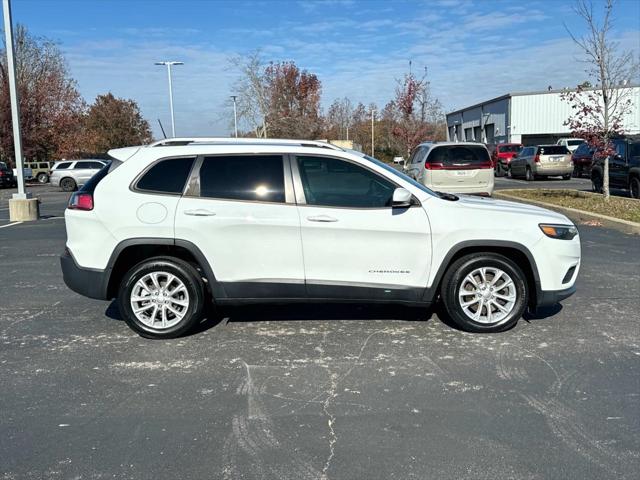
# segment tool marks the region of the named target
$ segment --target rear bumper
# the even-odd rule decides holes
[[[576,286],[574,285],[566,289],[550,291],[538,290],[537,294],[536,303],[536,308],[552,306],[569,297],[573,295],[576,291]]]
[[[570,165],[563,166],[541,167],[537,167],[534,173],[538,175],[545,175],[552,176],[561,175],[565,175],[573,172],[573,164],[568,164]]]
[[[87,297],[96,299],[107,300],[106,289],[106,282],[107,276],[104,270],[89,269],[80,267],[66,248],[64,253],[60,258],[61,267],[65,284],[73,291]]]

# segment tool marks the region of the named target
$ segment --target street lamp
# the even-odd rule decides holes
[[[175,129],[174,110],[173,103],[172,82],[171,67],[174,65],[183,65],[183,62],[173,61],[164,61],[162,62],[155,62],[155,65],[166,65],[168,74],[169,94],[170,109],[172,128],[172,137],[176,137]]]
[[[233,102],[234,118],[234,126],[235,138],[238,138],[237,118],[237,111],[236,102],[237,96],[235,95],[231,95],[230,98],[231,98]]]

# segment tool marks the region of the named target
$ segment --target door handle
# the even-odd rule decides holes
[[[215,212],[210,211],[205,209],[196,209],[192,210],[185,210],[184,213],[185,215],[194,216],[198,216],[202,217],[209,216],[216,216]]]
[[[307,217],[307,220],[314,222],[326,222],[324,223],[333,222],[337,222],[338,220],[337,218],[331,217],[327,215],[319,215],[317,216],[311,216]]]

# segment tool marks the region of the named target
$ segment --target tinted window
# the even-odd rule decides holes
[[[283,156],[239,156],[218,156],[205,158],[200,170],[200,193],[202,197],[271,202],[285,202]]]
[[[373,172],[352,163],[338,159],[322,157],[298,157],[297,160],[307,205],[318,205],[357,208],[379,208],[391,205],[393,193],[396,187],[393,183]]]
[[[84,192],[93,193],[95,189],[98,184],[110,171],[110,165],[105,165],[86,182],[80,190],[80,191]]]
[[[72,162],[64,162],[62,163],[61,163],[54,168],[57,170],[63,169],[67,169],[70,167],[71,163]]]
[[[75,164],[74,169],[101,169],[104,165],[98,162],[84,161],[79,161]]]
[[[636,157],[640,156],[640,142],[634,142],[636,143],[631,143],[629,149],[629,156],[632,157]]]
[[[160,161],[148,170],[136,184],[137,189],[164,193],[177,194],[182,193],[193,163],[194,158],[174,158]]]
[[[552,146],[545,146],[539,147],[539,155],[562,155],[570,153],[566,146],[560,145],[554,145]]]
[[[583,144],[585,142],[582,140],[570,140],[566,143],[570,146],[574,146]]]
[[[49,165],[46,163],[40,163],[38,168],[45,169],[49,168]]]
[[[485,147],[478,145],[467,145],[465,146],[452,145],[448,146],[443,146],[432,149],[426,161],[431,164],[441,164],[448,167],[476,165],[485,164],[490,161],[488,152]]]

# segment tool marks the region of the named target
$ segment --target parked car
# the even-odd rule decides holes
[[[574,152],[581,144],[585,143],[585,140],[580,138],[561,138],[557,141],[556,145],[561,145],[566,147],[570,150],[568,151]]]
[[[84,159],[80,160],[61,161],[54,164],[50,173],[50,181],[53,186],[58,186],[64,191],[69,192],[74,191],[86,183],[89,179],[106,165],[107,161],[96,159]]]
[[[503,176],[508,170],[511,159],[519,153],[522,149],[524,145],[517,143],[503,143],[495,145],[492,149],[492,163],[493,163],[496,176]]]
[[[508,173],[512,177],[524,177],[528,182],[536,178],[552,176],[561,176],[565,180],[570,179],[573,169],[570,152],[567,147],[559,145],[541,145],[525,147],[510,163]]]
[[[588,143],[584,142],[572,153],[573,175],[575,177],[582,177],[584,173],[590,174],[592,163],[594,150]]]
[[[31,180],[36,180],[40,183],[47,183],[49,180],[49,173],[53,166],[55,162],[26,162],[24,166],[27,168],[31,169]]]
[[[234,143],[231,138],[223,142],[200,141],[181,146],[123,148],[109,151],[114,160],[71,196],[65,215],[67,240],[61,263],[64,279],[70,289],[92,298],[116,299],[127,325],[144,337],[167,338],[182,335],[200,322],[207,306],[243,303],[307,301],[393,302],[426,307],[441,298],[452,320],[467,331],[497,332],[513,327],[528,306],[552,305],[572,294],[580,263],[580,242],[577,228],[562,214],[524,204],[433,192],[386,163],[321,142],[264,140]]]
[[[413,152],[407,166],[407,174],[430,189],[440,191],[455,193],[492,194],[494,186],[494,171],[489,153],[485,145],[471,142],[421,143]]]
[[[616,153],[609,158],[609,181],[610,187],[629,190],[630,197],[640,199],[640,140],[626,139],[618,139],[613,141],[614,146]],[[603,188],[604,168],[604,159],[594,156],[593,166],[591,172],[592,185],[595,192],[601,193]]]
[[[0,162],[0,187],[5,188],[17,187],[17,181],[12,171],[5,162]]]

